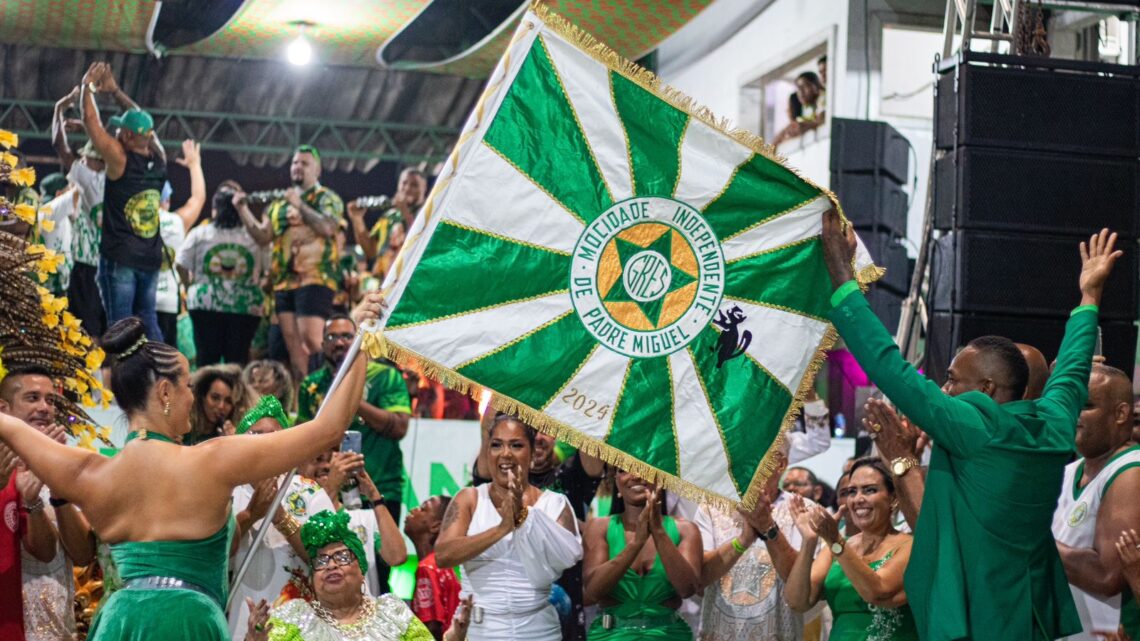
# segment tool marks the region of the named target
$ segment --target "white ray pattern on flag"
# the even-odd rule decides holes
[[[581,222],[556,201],[484,144],[478,144],[468,160],[466,172],[453,183],[450,207],[446,218],[462,225],[566,254],[572,253],[575,241],[584,228]],[[496,185],[494,189],[487,189],[488,184]]]
[[[423,354],[433,354],[443,366],[454,368],[515,340],[538,327],[572,310],[568,292],[558,292],[544,297],[505,304],[432,322],[385,330],[386,337],[407,348]]]
[[[569,102],[579,118],[584,137],[593,150],[601,174],[608,186],[611,196],[616,202],[633,196],[632,174],[629,163],[628,151],[625,147],[626,133],[612,100],[608,69],[560,38],[548,35],[542,37],[552,62],[568,95]]]
[[[702,211],[725,187],[734,175],[738,166],[752,157],[753,153],[743,145],[694,118],[690,120],[681,143],[679,176],[673,197]]]
[[[606,438],[616,410],[626,373],[631,359],[599,345],[566,385],[553,397],[546,407],[542,408],[544,413],[557,420],[573,425],[586,436],[600,440]],[[586,397],[581,408],[575,409],[575,403],[582,394]],[[579,393],[568,401],[564,399],[571,390]],[[596,403],[591,416],[587,411],[590,402]],[[608,409],[603,415],[599,410],[604,407]]]
[[[822,213],[832,206],[830,202],[825,196],[821,196],[792,211],[758,225],[726,240],[721,239],[726,263],[787,245],[808,238],[820,235],[822,223]]]
[[[674,417],[676,428],[679,465],[679,476],[684,480],[736,501],[741,500],[729,474],[729,463],[724,444],[717,430],[713,427],[716,423],[712,410],[701,386],[696,367],[688,350],[683,349],[668,356],[674,388]]]
[[[829,324],[809,317],[775,308],[758,305],[726,297],[722,303],[721,309],[739,306],[746,320],[739,327],[752,333],[751,342],[746,352],[795,396],[814,355],[814,350],[804,346],[817,346],[826,334]]]

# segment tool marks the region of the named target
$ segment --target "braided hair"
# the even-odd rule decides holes
[[[128,317],[113,324],[102,337],[103,350],[113,357],[111,389],[121,409],[129,416],[143,410],[155,384],[162,378],[176,383],[183,371],[180,363],[178,350],[162,342],[146,340],[144,324],[138,317]]]

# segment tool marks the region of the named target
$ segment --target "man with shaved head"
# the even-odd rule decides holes
[[[1105,230],[1081,244],[1080,303],[1072,312],[1054,370],[1038,400],[1023,400],[1030,373],[1024,357],[1010,340],[991,336],[974,340],[954,358],[942,390],[903,359],[891,336],[876,318],[854,278],[855,235],[834,208],[823,215],[821,238],[825,261],[835,289],[828,316],[865,373],[899,409],[932,437],[934,445],[911,556],[905,575],[906,592],[922,641],[1046,641],[1081,631],[1081,625],[1050,527],[1066,464],[1072,453],[1075,424],[1087,397],[1100,302],[1105,283],[1121,253],[1114,250],[1116,235]],[[891,465],[895,474],[904,474],[915,465]],[[871,425],[872,433],[886,426]]]
[[[1098,364],[1093,366],[1089,384],[1088,400],[1077,422],[1075,445],[1081,458],[1067,466],[1052,528],[1084,629],[1082,633],[1068,637],[1072,641],[1092,641],[1099,638],[1098,634],[1114,631],[1120,621],[1121,594],[1126,585],[1121,569],[1122,564],[1114,544],[1121,531],[1136,527],[1140,518],[1140,447],[1131,441],[1133,424],[1131,382],[1125,373],[1113,367]]]
[[[1025,360],[1028,367],[1028,380],[1024,396],[1024,400],[1034,400],[1040,398],[1050,373],[1049,365],[1041,351],[1035,347],[1024,343],[1015,343]]]

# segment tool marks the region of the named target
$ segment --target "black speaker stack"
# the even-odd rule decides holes
[[[1100,313],[1104,352],[1108,363],[1132,373],[1136,351],[1137,282],[1140,277],[1137,238],[1140,234],[1140,86],[1138,67],[1085,62],[1039,59],[971,52],[940,64],[935,97],[935,145],[938,151],[932,184],[935,228],[945,233],[933,242],[928,307],[930,314],[924,364],[928,375],[940,382],[955,352],[975,337],[994,333],[1036,346],[1050,359],[1055,358],[1070,310],[1078,304],[1079,242],[1105,226],[1120,234],[1119,247],[1125,251],[1108,282]]]
[[[831,189],[843,205],[844,213],[854,226],[878,266],[886,267],[886,275],[869,289],[868,300],[877,315],[892,333],[897,329],[903,300],[909,290],[911,267],[905,247],[900,241],[906,235],[909,200],[904,188],[908,175],[909,143],[894,127],[882,122],[836,118],[832,120],[830,161]]]

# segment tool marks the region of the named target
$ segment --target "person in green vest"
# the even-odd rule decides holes
[[[583,600],[586,605],[600,604],[601,612],[588,629],[587,638],[591,641],[620,641],[638,639],[655,639],[673,641],[693,639],[693,631],[677,611],[683,599],[693,595],[698,590],[703,556],[700,533],[694,524],[661,515],[661,496],[654,485],[632,473],[619,471],[616,476],[616,486],[624,505],[620,513],[588,521],[584,534]]]
[[[871,310],[854,277],[855,235],[833,208],[824,214],[822,237],[825,261],[835,289],[829,317],[858,363],[897,408],[932,437],[934,446],[905,586],[921,639],[927,641],[1048,640],[1080,631],[1080,624],[1050,527],[1064,469],[1071,456],[1077,417],[1085,402],[1096,334],[1098,309],[1105,283],[1122,251],[1114,251],[1116,235],[1104,230],[1081,245],[1080,303],[1070,317],[1053,372],[1039,400],[1023,400],[1029,372],[1024,358],[1011,341],[993,336],[975,340],[955,357],[941,390],[902,358],[891,337]]]
[[[381,494],[381,501],[397,524],[400,519],[404,483],[403,460],[400,441],[407,433],[411,410],[407,387],[400,371],[393,366],[377,362],[369,362],[367,367],[365,393],[348,429],[362,433],[361,448],[367,473]],[[350,317],[335,314],[326,322],[322,347],[325,364],[301,381],[298,398],[298,422],[310,421],[315,415],[355,336],[356,326]],[[388,591],[388,566],[381,565],[376,568],[381,593]]]

